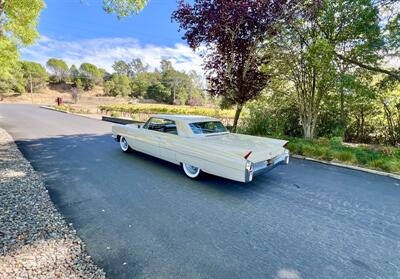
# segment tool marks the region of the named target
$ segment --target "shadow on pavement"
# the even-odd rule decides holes
[[[150,178],[165,177],[183,187],[188,186],[192,188],[212,193],[214,191],[235,195],[250,194],[249,190],[256,190],[274,180],[270,174],[257,177],[255,182],[244,184],[208,174],[204,174],[199,180],[190,180],[184,174],[180,166],[165,161],[136,151],[126,154],[121,152],[117,143],[112,140],[110,134],[103,135],[91,134],[80,134],[30,140],[21,140],[16,142],[19,148],[37,171],[43,175],[47,182],[57,184],[60,180],[71,187],[76,187],[71,183],[84,185],[83,181],[92,176],[100,177],[105,176],[109,178],[116,176],[112,183],[116,185],[125,181],[132,183],[139,182],[143,177],[147,182],[150,174]],[[50,191],[53,200],[58,204],[60,203],[57,187],[51,187]],[[129,180],[134,173],[134,180]]]

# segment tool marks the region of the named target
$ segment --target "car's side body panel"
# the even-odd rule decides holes
[[[249,161],[260,168],[256,171],[272,169],[274,166],[288,161],[288,154],[283,146],[286,141],[237,134],[223,133],[215,135],[194,135],[188,124],[191,121],[199,121],[203,118],[193,117],[188,120],[178,116],[176,116],[173,120],[176,125],[177,132],[173,134],[148,129],[142,125],[130,124],[132,125],[116,125],[111,128],[115,138],[122,136],[127,139],[128,143],[132,149],[166,160],[175,164],[179,164],[183,163],[195,166],[205,172],[237,181],[248,182],[252,180],[252,174],[250,175],[246,169],[246,165]],[[245,159],[245,155],[251,151],[250,155]]]
[[[245,176],[244,172],[246,159],[221,151],[216,148],[204,145],[199,143],[201,140],[185,138],[187,139],[180,139],[176,153],[176,157],[177,161],[198,167],[204,172],[238,181],[244,181]]]

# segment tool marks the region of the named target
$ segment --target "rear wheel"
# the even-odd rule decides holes
[[[185,173],[189,178],[194,179],[198,178],[199,177],[201,173],[201,169],[199,168],[188,164],[182,163],[182,166]]]
[[[129,144],[128,143],[126,139],[122,136],[121,136],[119,140],[121,149],[124,152],[129,152],[130,150]]]

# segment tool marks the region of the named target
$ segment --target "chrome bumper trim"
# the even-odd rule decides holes
[[[289,153],[285,153],[274,158],[272,162],[268,165],[265,161],[255,163],[254,166],[252,173],[248,173],[250,172],[246,171],[245,181],[248,182],[252,181],[253,176],[268,172],[280,165],[287,165],[289,162]]]

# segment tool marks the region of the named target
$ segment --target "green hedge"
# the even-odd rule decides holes
[[[400,150],[397,148],[385,146],[362,145],[355,147],[344,144],[339,137],[331,139],[322,138],[314,140],[308,140],[297,138],[289,138],[288,149],[294,154],[302,155],[308,157],[330,161],[334,161],[348,164],[361,166],[373,169],[396,173],[400,173]]]

